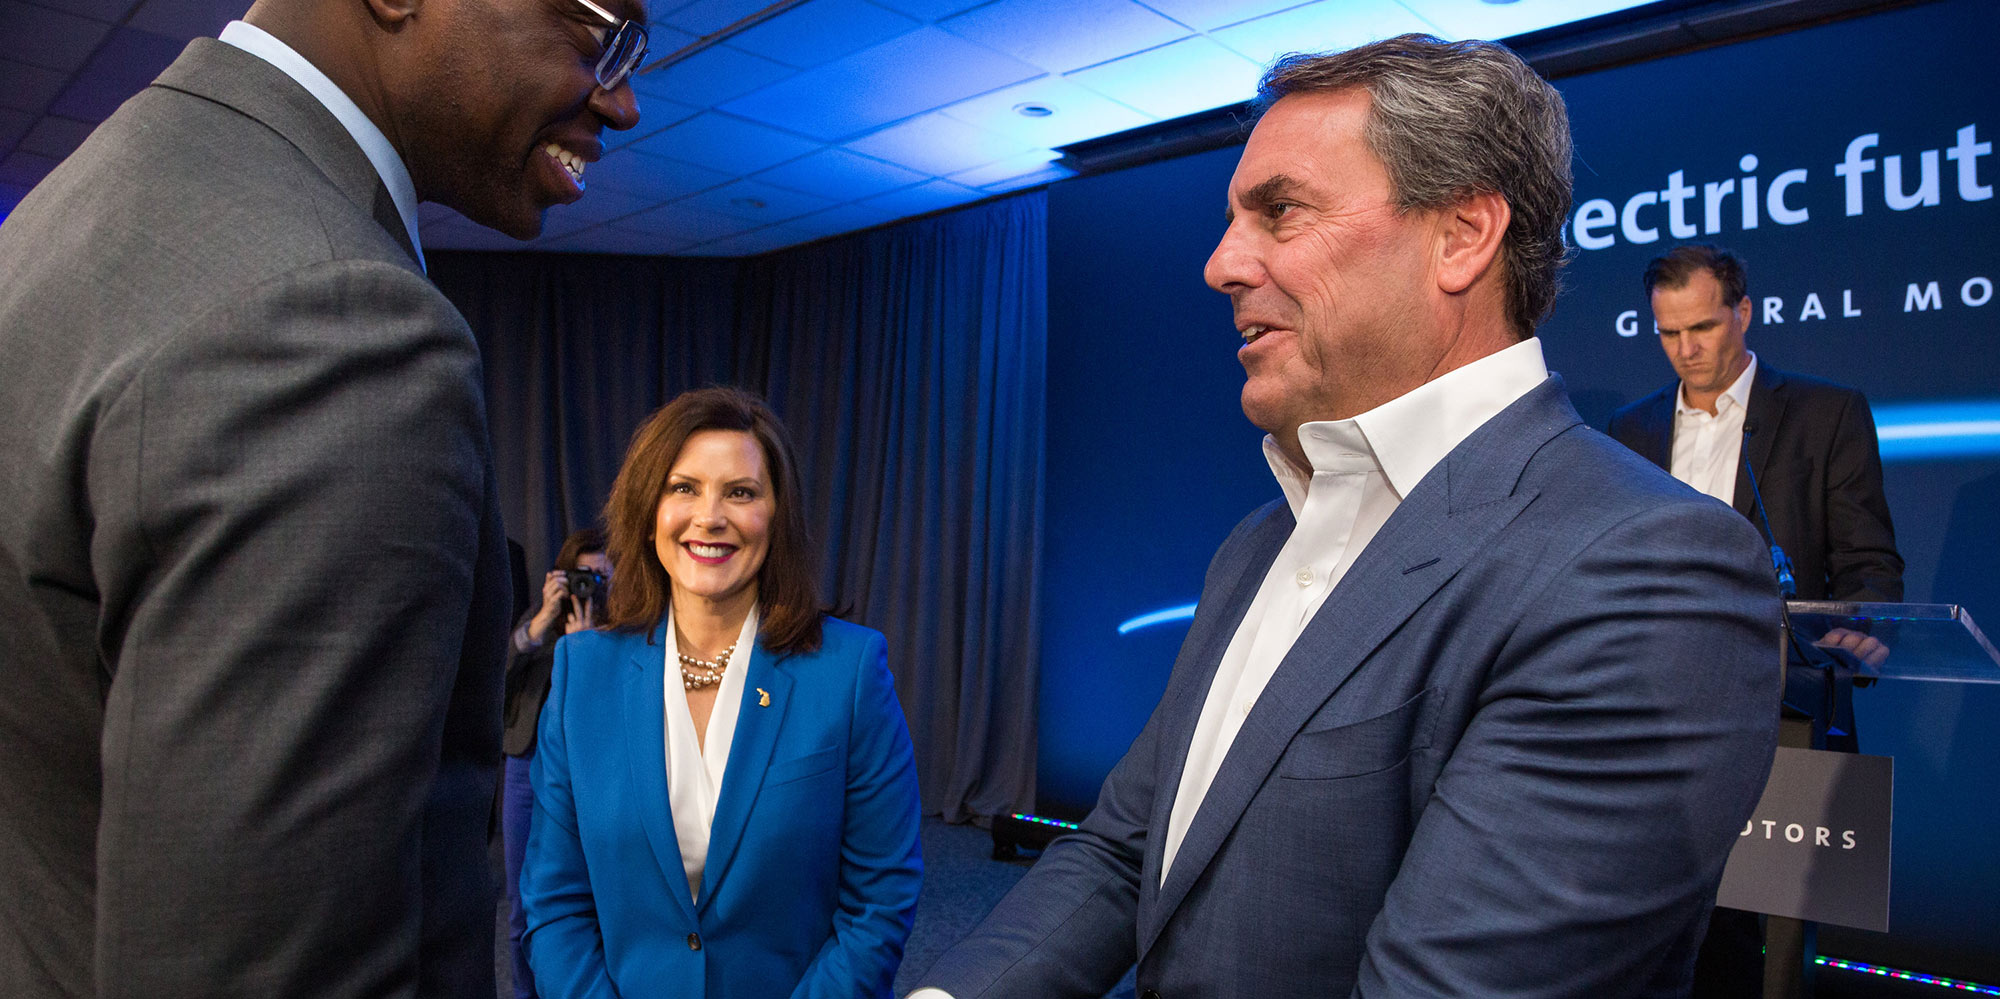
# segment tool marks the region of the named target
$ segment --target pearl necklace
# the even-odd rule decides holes
[[[698,690],[718,684],[721,680],[736,647],[734,643],[712,660],[696,657],[677,651],[685,689]]]

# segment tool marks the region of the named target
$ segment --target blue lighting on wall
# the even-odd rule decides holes
[[[1881,405],[1874,409],[1882,459],[1886,462],[1912,461],[2000,455],[2000,400],[1904,403]]]
[[[1171,607],[1130,618],[1119,625],[1117,631],[1121,636],[1146,627],[1176,621],[1190,620],[1194,616],[1197,604],[1190,603],[1186,605]]]
[[[1889,463],[1972,457],[2000,456],[2000,400],[1898,403],[1879,405],[1873,409],[1883,462]],[[1145,613],[1126,620],[1116,627],[1121,636],[1151,626],[1192,619],[1196,605],[1191,603]]]

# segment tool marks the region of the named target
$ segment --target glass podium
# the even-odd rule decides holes
[[[1782,747],[1827,749],[1829,732],[1836,736],[1852,729],[1851,689],[1883,681],[1897,681],[2000,684],[2000,653],[1964,608],[1954,604],[1879,603],[1828,601],[1787,601],[1786,681],[1779,742]],[[1811,999],[1817,934],[1815,924],[1772,915],[1766,921],[1765,998],[1770,999]]]
[[[1877,664],[1857,668],[1864,674],[1886,679],[1945,682],[2000,683],[2000,654],[1964,608],[1953,604],[1861,603],[1829,601],[1788,601],[1787,606],[1793,633],[1802,641],[1817,645],[1834,629],[1846,629],[1877,640],[1887,655]]]

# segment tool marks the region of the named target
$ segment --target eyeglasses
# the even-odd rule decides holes
[[[632,72],[644,58],[649,47],[645,28],[632,20],[617,17],[590,0],[575,1],[605,21],[607,26],[591,29],[602,47],[602,52],[595,66],[595,76],[599,86],[606,91],[612,91],[627,81]]]

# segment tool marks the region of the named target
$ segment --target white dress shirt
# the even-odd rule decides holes
[[[669,608],[664,649],[666,672],[664,688],[665,754],[669,804],[692,900],[698,901],[715,809],[726,768],[759,616],[754,605],[744,622],[718,689],[703,739],[698,739],[679,669],[677,640]]]
[[[1302,631],[1363,550],[1412,489],[1462,440],[1549,377],[1538,339],[1531,338],[1445,374],[1375,409],[1346,420],[1303,424],[1299,431],[1300,444],[1312,466],[1310,472],[1296,468],[1267,436],[1264,451],[1296,520],[1295,528],[1271,566],[1221,660],[1195,728],[1165,834],[1160,879],[1164,883],[1179,848],[1247,715]]]
[[[301,85],[331,113],[352,136],[384,182],[404,224],[419,266],[425,266],[418,234],[417,199],[412,180],[397,151],[371,119],[333,81],[290,46],[254,25],[239,20],[230,22],[219,35],[220,40],[269,62]]]
[[[1727,503],[1733,503],[1750,392],[1757,366],[1756,356],[1751,352],[1748,366],[1718,398],[1714,415],[1687,403],[1684,384],[1676,393],[1676,408],[1669,470],[1674,477],[1707,495]]]

